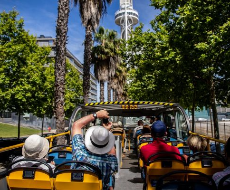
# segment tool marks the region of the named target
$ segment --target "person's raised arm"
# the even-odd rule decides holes
[[[88,115],[74,122],[73,126],[72,127],[72,136],[76,135],[77,134],[82,134],[82,133],[81,129],[85,126],[91,122],[95,120],[95,118],[93,114],[89,114],[91,115]],[[96,113],[96,118],[102,119],[103,118],[109,118],[108,113],[106,110],[101,110],[97,112]]]

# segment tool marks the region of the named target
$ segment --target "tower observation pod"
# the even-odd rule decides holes
[[[128,40],[130,34],[132,30],[132,27],[137,24],[139,20],[139,16],[137,11],[133,9],[133,0],[120,0],[120,10],[116,11],[115,16],[115,23],[121,27],[121,38],[127,40]]]

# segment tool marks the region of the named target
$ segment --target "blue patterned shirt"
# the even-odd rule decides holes
[[[212,177],[215,182],[217,187],[218,187],[220,180],[225,176],[229,174],[230,174],[230,166],[229,166],[222,171],[218,172],[213,175],[213,177]],[[228,178],[226,181],[225,179],[224,185],[226,185],[230,183],[230,181]]]
[[[103,190],[108,190],[109,188],[108,183],[109,185],[109,179],[112,174],[118,171],[118,164],[116,156],[107,154],[99,155],[89,152],[85,146],[83,137],[79,134],[77,134],[73,137],[72,142],[72,148],[73,160],[87,162],[99,167],[101,171],[102,175]],[[76,164],[71,167],[73,169],[81,169],[92,170],[86,166],[76,166]]]

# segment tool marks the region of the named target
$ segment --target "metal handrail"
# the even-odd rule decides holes
[[[22,147],[24,144],[25,143],[21,143],[19,144],[14,145],[7,147],[5,147],[0,149],[0,153],[4,152],[18,148]],[[52,147],[52,143],[54,138],[56,137],[65,135],[70,134],[70,131],[62,133],[61,133],[54,135],[52,135],[48,137],[46,137],[46,139],[50,139],[50,147]]]

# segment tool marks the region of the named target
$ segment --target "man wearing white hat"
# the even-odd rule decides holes
[[[42,137],[38,135],[34,134],[35,135],[31,135],[26,139],[24,144],[22,148],[22,156],[18,157],[17,157],[12,161],[14,162],[23,159],[29,159],[36,160],[44,162],[48,161],[47,160],[46,156],[47,156],[49,148],[49,141],[43,137]],[[19,167],[30,167],[36,164],[38,167],[47,171],[49,171],[49,168],[43,164],[38,164],[38,162],[30,161],[23,161],[19,162],[15,163],[17,164],[12,165],[12,168]],[[54,161],[51,161],[51,163],[48,163],[53,170],[55,168],[55,164]]]
[[[115,138],[113,134],[108,129],[113,125],[110,121],[106,127],[100,126],[96,126],[90,127],[87,131],[85,135],[85,140],[83,139],[82,132],[82,128],[91,122],[96,120],[97,118],[101,119],[105,118],[109,118],[108,112],[104,110],[101,110],[97,112],[84,117],[78,120],[73,124],[72,129],[72,146],[73,160],[79,161],[83,161],[88,162],[95,165],[99,167],[102,173],[103,190],[107,190],[111,188],[109,184],[109,180],[112,174],[118,171],[118,166],[117,159],[115,155],[111,153],[114,148]],[[71,168],[79,168],[76,165]]]

